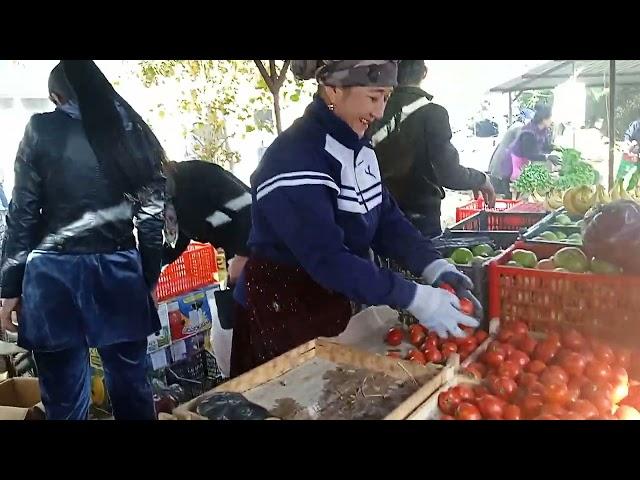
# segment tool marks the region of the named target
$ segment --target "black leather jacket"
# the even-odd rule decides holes
[[[83,254],[108,253],[135,248],[137,243],[133,233],[135,218],[144,274],[149,287],[155,285],[160,273],[163,237],[162,238],[165,180],[159,170],[151,185],[133,199],[126,199],[109,185],[84,132],[82,122],[58,110],[54,112],[34,115],[28,124],[15,161],[15,184],[7,218],[7,229],[2,251],[0,291],[3,298],[18,297],[22,291],[22,280],[28,254],[35,249],[64,253]]]

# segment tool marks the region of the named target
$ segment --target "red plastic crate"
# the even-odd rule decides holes
[[[487,210],[493,212],[497,212],[504,211],[516,205],[523,203],[523,200],[496,200],[495,208],[489,209],[486,205],[483,197],[480,197],[463,206],[456,208],[456,223],[480,211]]]
[[[465,231],[484,232],[495,232],[499,231],[512,232],[517,232],[528,229],[537,223],[545,217],[545,213],[531,212],[496,212],[484,210],[470,216],[450,227],[451,232]]]
[[[187,249],[178,259],[164,269],[160,276],[156,289],[157,298],[160,301],[175,297],[196,289],[212,284],[215,280],[213,275],[217,272],[216,255],[214,248],[209,244],[203,244],[192,242]]]
[[[546,331],[552,328],[574,327],[583,332],[613,342],[637,347],[640,343],[640,276],[579,274],[505,266],[515,249],[522,248],[532,251],[541,259],[550,257],[565,246],[550,244],[535,244],[518,241],[489,265],[489,318],[498,318],[502,321],[523,321],[535,330]]]

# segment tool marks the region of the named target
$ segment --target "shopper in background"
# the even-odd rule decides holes
[[[316,78],[319,83],[318,93],[303,115],[271,144],[251,178],[252,192],[252,228],[249,240],[251,255],[236,288],[237,312],[234,325],[231,374],[238,375],[316,337],[338,335],[345,329],[352,315],[351,301],[368,305],[384,304],[407,309],[423,324],[443,337],[464,335],[459,325],[478,326],[478,321],[461,313],[458,297],[436,286],[443,282],[451,284],[460,295],[474,300],[480,316],[482,310],[471,294],[472,282],[440,256],[429,239],[421,235],[402,213],[382,182],[376,156],[365,133],[372,122],[381,118],[397,77],[397,60],[293,60],[293,72],[301,79]],[[370,257],[370,249],[395,261],[426,281],[428,285],[419,285],[374,264]]]
[[[163,149],[146,123],[117,93],[93,61],[62,61],[52,71],[49,80],[50,99],[57,106],[54,112],[34,115],[29,121],[15,161],[15,184],[7,220],[8,226],[0,270],[2,302],[0,319],[3,330],[16,331],[11,314],[17,314],[18,344],[33,352],[38,369],[42,399],[48,419],[87,419],[91,395],[89,356],[89,347],[96,347],[102,359],[110,401],[116,419],[154,419],[155,415],[151,387],[147,377],[147,336],[161,328],[151,295],[160,274],[165,182],[161,171],[165,158]],[[133,233],[134,221],[137,228],[138,248]]]
[[[502,162],[508,155],[508,149],[515,141],[525,125],[534,118],[535,111],[525,107],[517,116],[513,124],[511,125],[494,151],[491,158],[489,166],[489,173],[492,184],[497,194],[507,197],[511,197],[510,184],[510,177],[502,178]]]
[[[238,280],[248,259],[249,252],[247,244],[251,227],[251,196],[250,189],[232,174],[221,167],[212,163],[198,160],[191,160],[180,162],[169,162],[166,169],[167,179],[167,198],[165,212],[165,243],[163,251],[163,263],[168,264],[174,261],[185,251],[191,240],[210,244],[217,248],[222,248],[228,261],[228,283],[233,286]],[[211,343],[218,366],[225,377],[229,377],[230,367],[231,340],[233,333],[233,289],[216,290],[214,294],[217,313],[211,331]]]
[[[187,248],[191,240],[203,243],[209,243],[215,247],[223,249],[229,262],[230,283],[235,283],[247,260],[248,254],[247,242],[251,226],[251,198],[250,189],[231,173],[214,163],[197,160],[190,160],[181,162],[169,162],[166,167],[167,185],[167,196],[165,216],[165,243],[163,251],[163,264],[169,264],[176,260]]]
[[[441,234],[441,202],[445,196],[444,188],[455,190],[473,190],[477,197],[481,193],[489,207],[495,204],[495,193],[487,175],[475,169],[461,166],[458,152],[451,142],[452,133],[447,110],[441,106],[431,102],[433,96],[420,88],[421,82],[426,78],[427,70],[424,60],[401,60],[398,67],[398,85],[392,93],[382,119],[373,124],[369,133],[379,161],[383,180],[400,208],[422,234],[431,238]]]
[[[513,182],[519,177],[525,167],[531,162],[549,162],[556,166],[560,164],[560,158],[551,154],[553,148],[551,127],[552,123],[552,110],[550,106],[545,104],[538,104],[535,108],[534,118],[522,128],[516,139],[507,150],[506,154],[500,161],[500,178],[508,178]]]

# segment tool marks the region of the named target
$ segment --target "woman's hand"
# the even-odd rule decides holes
[[[12,318],[12,313],[16,311],[16,318],[19,319],[20,304],[21,298],[19,297],[14,298],[2,299],[2,305],[0,308],[0,329],[3,331],[13,332],[13,333],[17,332],[17,326],[13,323]]]

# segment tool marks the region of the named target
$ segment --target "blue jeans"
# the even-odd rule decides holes
[[[91,384],[88,346],[53,352],[34,352],[34,357],[38,370],[42,400],[48,420],[87,420],[91,397]],[[99,348],[105,375],[106,385],[114,415],[116,420],[155,420],[155,414],[152,390],[147,375],[146,340],[122,343]]]

